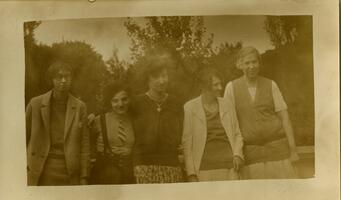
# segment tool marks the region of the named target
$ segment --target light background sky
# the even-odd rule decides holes
[[[99,53],[103,56],[104,60],[108,60],[112,54],[113,47],[115,46],[118,50],[118,55],[120,59],[130,60],[130,39],[127,35],[127,32],[123,24],[126,18],[101,18],[97,19],[80,19],[43,21],[37,29],[36,28],[35,36],[38,42],[49,45],[56,42],[67,41],[84,41],[89,44]],[[234,43],[240,41],[246,46],[255,46],[261,53],[269,49],[273,49],[274,48],[270,41],[268,36],[264,29],[264,24],[265,16],[228,16],[204,16],[204,24],[207,29],[207,33],[214,33],[214,41],[213,45],[216,46],[223,42]],[[141,24],[145,21],[141,18],[134,18]]]

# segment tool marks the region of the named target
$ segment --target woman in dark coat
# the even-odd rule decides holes
[[[178,149],[181,142],[182,122],[182,118],[183,114],[182,107],[175,98],[167,93],[168,77],[167,67],[170,62],[162,57],[153,56],[148,58],[146,67],[145,76],[149,91],[136,97],[133,104],[134,110],[134,128],[136,136],[136,142],[133,151],[133,155],[134,173],[137,183],[169,183],[182,181],[182,172],[178,158]]]

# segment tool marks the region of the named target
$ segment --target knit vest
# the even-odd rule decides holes
[[[233,88],[237,115],[240,127],[244,140],[244,152],[247,163],[265,162],[268,161],[281,160],[289,157],[289,152],[288,143],[282,125],[281,121],[275,112],[272,91],[272,81],[263,77],[258,78],[256,94],[253,102],[250,96],[245,78],[242,77],[233,81]]]

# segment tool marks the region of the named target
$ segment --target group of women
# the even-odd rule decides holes
[[[147,92],[136,97],[132,98],[125,84],[117,82],[108,86],[104,92],[104,97],[105,104],[109,111],[96,117],[90,125],[92,134],[96,136],[94,160],[90,179],[93,184],[154,183],[169,183],[189,181],[209,181],[247,179],[296,178],[296,174],[291,161],[298,160],[292,128],[287,110],[287,106],[275,82],[258,75],[261,63],[259,51],[252,47],[246,47],[240,50],[237,60],[237,67],[243,71],[243,76],[227,84],[223,98],[223,86],[220,74],[211,69],[203,70],[200,76],[201,95],[189,101],[183,106],[171,95],[167,93],[168,78],[167,63],[159,59],[151,59],[146,68],[146,83],[148,87]],[[184,159],[180,159],[182,154]]]

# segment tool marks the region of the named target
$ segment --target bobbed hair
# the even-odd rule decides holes
[[[117,81],[113,81],[106,85],[103,90],[103,99],[104,107],[106,110],[110,110],[111,108],[111,101],[114,96],[118,93],[122,91],[125,91],[128,95],[130,98],[130,91],[128,85],[123,82],[119,80],[115,80]]]
[[[213,77],[216,77],[220,79],[220,80],[224,80],[223,79],[221,75],[216,69],[210,67],[206,67],[200,71],[199,74],[198,80],[199,84],[201,90],[210,90],[211,86],[212,88],[212,83]]]

